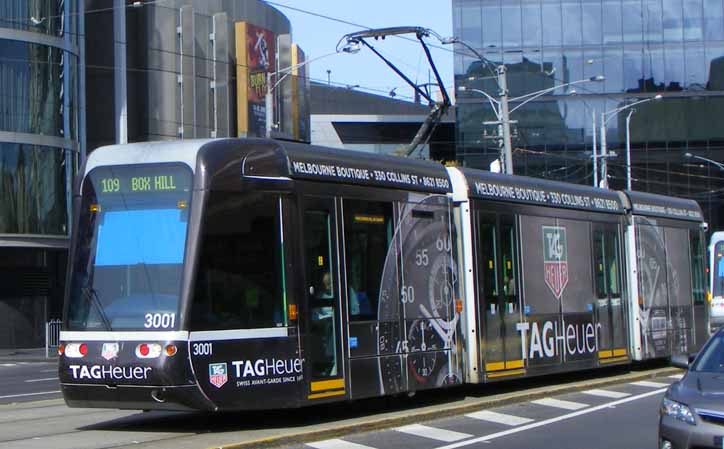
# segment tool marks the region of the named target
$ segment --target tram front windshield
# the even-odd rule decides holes
[[[191,192],[191,172],[186,166],[175,164],[152,164],[154,165],[100,167],[93,169],[83,182],[82,202],[73,267],[68,315],[68,329],[101,331],[120,330],[172,330],[178,328],[179,303]]]
[[[720,297],[724,296],[724,242],[717,242],[714,249],[714,258],[712,270],[713,272],[713,288],[712,295],[715,297]]]

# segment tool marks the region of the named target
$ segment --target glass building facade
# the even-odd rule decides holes
[[[70,187],[81,147],[80,80],[81,52],[80,31],[82,0],[2,0],[0,4],[0,349],[42,347],[45,343],[45,322],[61,315],[70,225]]]
[[[486,97],[468,89],[479,89],[497,97],[499,89],[491,68],[502,63],[507,66],[509,91],[511,98],[603,74],[605,81],[564,86],[522,106],[512,114],[514,173],[593,185],[592,145],[595,115],[599,127],[602,112],[606,113],[608,151],[617,155],[606,158],[610,188],[626,188],[626,117],[634,109],[630,122],[632,189],[698,199],[712,230],[724,228],[724,215],[719,210],[724,194],[723,170],[714,164],[685,157],[686,152],[724,163],[724,0],[453,0],[454,34],[493,64],[485,63],[466,47],[456,44],[455,74],[457,87],[464,86],[469,90],[457,94],[457,159],[462,165],[486,169],[499,155],[497,126],[483,123],[497,120]],[[664,95],[662,100],[647,102],[619,113],[611,111],[658,94]]]

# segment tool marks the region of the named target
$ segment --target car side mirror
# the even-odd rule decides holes
[[[688,355],[681,354],[677,354],[671,356],[670,362],[672,366],[688,370],[689,366],[689,359]]]

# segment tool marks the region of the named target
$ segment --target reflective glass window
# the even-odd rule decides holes
[[[623,8],[624,14],[622,15],[623,23],[623,38],[624,42],[639,42],[642,40],[643,26],[642,6],[640,0],[623,0]]]
[[[597,49],[585,49],[583,56],[583,70],[584,68],[583,77],[585,78],[589,78],[605,74],[604,73],[604,63],[601,50]],[[585,85],[585,92],[598,93],[602,92],[604,87],[604,82],[593,82]]]
[[[624,89],[627,91],[642,91],[643,86],[642,52],[638,49],[626,49],[624,52],[623,74],[624,78]]]
[[[74,88],[64,87],[64,77],[72,77],[73,68],[76,63],[76,56],[65,54],[62,50],[52,47],[8,40],[0,40],[0,92],[0,130],[71,138],[75,135],[73,114],[75,110]]]
[[[603,16],[603,31],[604,43],[620,43],[622,40],[622,21],[621,0],[604,0],[603,6],[605,13]]]
[[[643,67],[645,82],[645,90],[648,92],[652,92],[663,91],[665,88],[664,63],[663,50],[660,48],[644,48],[643,59]]]
[[[667,90],[675,91],[682,90],[684,83],[684,71],[683,50],[682,46],[670,46],[665,49],[664,59],[665,63],[665,81]]]
[[[678,42],[683,40],[683,9],[682,0],[663,0],[663,15],[664,41],[669,42]]]
[[[724,90],[724,45],[717,45],[715,46],[706,46],[706,56],[707,84],[707,90]]]
[[[724,9],[722,0],[704,0],[704,10],[705,12],[704,17],[705,39],[708,40],[720,40],[724,39]]]
[[[56,148],[10,143],[0,143],[0,210],[0,234],[34,234],[67,235],[68,209],[66,164],[69,159],[65,157],[69,152]]]
[[[597,45],[602,43],[602,25],[601,4],[600,0],[584,0],[582,4],[582,38],[584,44],[588,44]]]
[[[2,0],[0,3],[0,28],[10,28],[56,36],[62,36],[67,25],[64,22],[64,13],[69,4],[74,4],[74,1],[32,0]],[[71,17],[72,23],[75,23],[75,18]]]
[[[584,79],[583,78],[583,55],[581,51],[567,50],[563,56],[564,71],[561,75],[564,82],[572,82]],[[586,89],[588,86],[588,82],[579,86],[573,86],[559,89],[554,93],[566,95],[574,88],[580,92],[581,88]],[[555,78],[561,78],[560,75]]]
[[[706,84],[708,79],[707,68],[705,60],[704,48],[700,45],[688,47],[684,51],[685,65],[686,88],[694,90],[702,90],[706,89]]]
[[[650,42],[661,42],[663,38],[663,16],[661,0],[643,0],[643,15],[644,39]]]
[[[522,40],[521,28],[522,24],[521,13],[521,7],[520,0],[507,0],[503,2],[502,10],[503,36],[503,43],[504,47],[520,48]]]
[[[543,46],[560,46],[562,39],[561,31],[562,27],[562,21],[560,0],[542,0],[542,18],[544,26],[543,27]]]
[[[501,8],[498,0],[486,0],[483,2],[482,13],[482,20],[483,42],[484,47],[488,48],[492,47],[501,48],[502,31],[501,24],[502,20],[501,15]]]
[[[456,32],[462,41],[476,48],[482,48],[482,37],[485,28],[482,25],[482,20],[481,9],[479,0],[465,0],[459,4],[460,26],[460,30]],[[469,50],[465,50],[464,53],[469,53]]]
[[[684,18],[683,22],[684,28],[684,39],[688,41],[696,40],[695,41],[703,40],[703,19],[702,0],[685,0],[683,5],[684,9]]]
[[[608,48],[604,50],[604,64],[605,86],[606,92],[612,93],[623,92],[623,55],[621,49]]]
[[[542,42],[541,8],[539,0],[522,0],[522,21],[523,25],[522,32],[523,44],[525,47],[540,46]]]
[[[580,45],[582,40],[581,31],[582,22],[581,11],[581,5],[579,0],[563,0],[562,6],[563,28],[563,43],[566,45]]]

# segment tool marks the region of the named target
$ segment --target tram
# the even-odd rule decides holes
[[[194,141],[138,143],[98,148],[88,158],[74,189],[74,223],[59,360],[60,385],[68,406],[76,407],[221,411],[287,408],[591,368],[696,351],[706,338],[699,330],[705,323],[703,224],[701,211],[696,202],[634,192],[621,192],[462,168],[446,168],[437,163],[262,139],[218,139]]]

